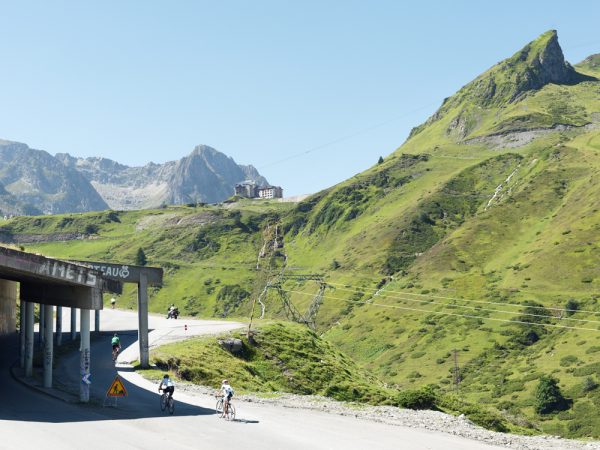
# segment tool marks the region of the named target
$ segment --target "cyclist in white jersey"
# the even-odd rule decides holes
[[[229,384],[228,380],[224,379],[222,383],[221,389],[221,393],[223,397],[223,413],[221,417],[225,416],[225,411],[227,411],[230,399],[231,399],[234,393],[233,389]]]
[[[162,379],[158,389],[159,391],[164,390],[164,392],[169,394],[169,398],[170,396],[172,398],[174,391],[175,387],[173,382],[170,378],[168,374],[164,374],[163,379]]]

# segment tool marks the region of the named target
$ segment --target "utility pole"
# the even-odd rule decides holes
[[[460,375],[458,362],[458,358],[457,356],[458,352],[455,348],[453,351],[454,367],[454,381],[455,391],[458,392],[460,380]]]

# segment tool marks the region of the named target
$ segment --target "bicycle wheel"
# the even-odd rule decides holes
[[[160,405],[161,411],[164,411],[166,407],[167,403],[167,394],[162,394],[160,400]]]
[[[235,420],[235,415],[236,413],[234,405],[230,402],[228,405],[226,417],[226,419],[231,421]]]
[[[175,406],[174,401],[172,397],[168,397],[168,403],[167,401],[168,411],[170,415],[173,415],[175,408]]]
[[[223,411],[223,400],[222,398],[217,401],[215,409],[217,414],[221,415]]]

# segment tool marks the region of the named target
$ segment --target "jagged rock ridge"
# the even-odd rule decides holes
[[[0,183],[4,186],[1,194],[0,209],[3,214],[49,214],[69,212],[81,212],[107,209],[108,206],[101,197],[82,174],[65,166],[50,154],[44,151],[32,149],[25,144],[7,141],[0,141]]]
[[[177,161],[172,161],[161,164],[149,163],[141,167],[129,167],[105,158],[76,158],[66,154],[58,154],[57,158],[64,164],[81,172],[91,183],[112,209],[124,210],[157,207],[163,204],[179,204],[195,202],[205,202],[210,203],[222,201],[231,196],[235,184],[248,179],[254,180],[259,184],[268,184],[267,180],[252,166],[239,165],[231,158],[209,146],[201,145],[195,148],[191,154]]]
[[[0,215],[30,215],[93,211],[109,209],[127,210],[157,207],[163,204],[178,204],[196,202],[220,202],[233,195],[235,184],[249,179],[261,184],[269,184],[253,166],[237,165],[233,159],[208,146],[198,146],[188,157],[162,164],[149,163],[142,167],[130,167],[102,157],[76,158],[64,153],[53,156],[44,151],[32,149],[22,143],[0,140]]]

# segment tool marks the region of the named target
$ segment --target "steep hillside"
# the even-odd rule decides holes
[[[173,300],[189,315],[248,317],[255,300],[255,317],[284,318],[306,323],[390,387],[414,388],[433,383],[474,403],[485,404],[528,427],[566,436],[600,436],[600,417],[595,412],[600,404],[600,370],[595,358],[600,349],[600,83],[597,54],[574,66],[565,63],[555,32],[550,31],[495,66],[443,102],[442,107],[395,152],[367,170],[294,206],[264,202],[238,202],[222,207],[174,207],[144,212],[14,219],[3,224],[0,236],[52,256],[131,261],[141,246],[152,263],[166,267],[166,286],[152,294],[151,309],[160,311]],[[555,376],[566,399],[552,413],[537,413],[535,391],[543,376]],[[79,234],[79,241],[41,243],[65,232]],[[118,304],[134,306],[134,292],[128,290]]]

